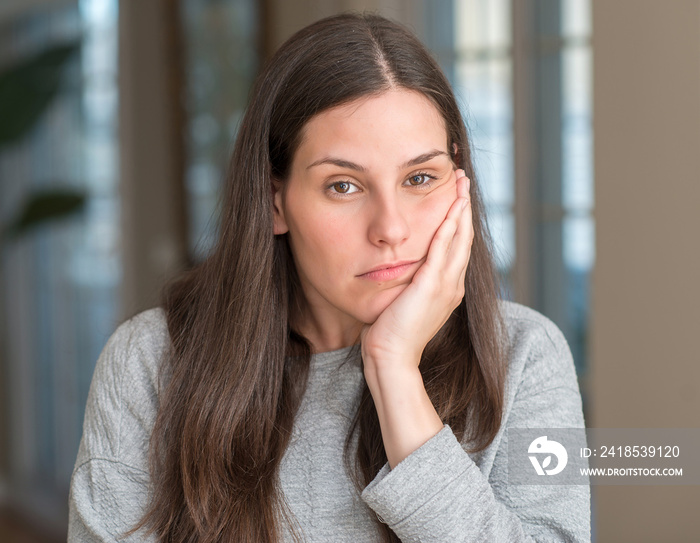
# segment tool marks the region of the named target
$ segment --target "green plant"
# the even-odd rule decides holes
[[[69,60],[79,49],[80,42],[73,42],[52,47],[28,59],[0,71],[0,149],[16,144],[26,137],[40,120],[60,91],[63,73]],[[5,239],[15,238],[41,224],[76,213],[84,207],[86,200],[84,192],[66,187],[41,190],[28,196],[8,224],[4,226],[2,234]]]

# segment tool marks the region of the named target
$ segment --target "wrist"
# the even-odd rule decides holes
[[[363,368],[365,379],[372,393],[376,392],[381,393],[386,389],[397,389],[412,390],[417,392],[425,390],[424,384],[417,362],[406,360],[402,362],[398,361],[382,359],[370,359],[368,360],[363,358]]]
[[[414,389],[425,389],[419,367],[420,360],[410,356],[400,357],[365,357],[363,354],[363,368],[365,379],[371,390],[386,387],[384,386],[401,387],[408,387]]]
[[[364,367],[374,372],[379,372],[388,374],[405,371],[412,373],[418,370],[422,352],[403,351],[401,352],[378,348],[371,348],[363,344],[361,351]]]

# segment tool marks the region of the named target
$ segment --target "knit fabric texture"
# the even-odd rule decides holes
[[[461,542],[590,541],[590,487],[583,485],[508,485],[507,428],[584,428],[580,393],[570,350],[560,330],[541,314],[512,302],[501,302],[508,335],[508,367],[505,408],[500,431],[489,447],[476,454],[467,453],[468,444],[458,442],[449,425],[392,469],[386,464],[363,492],[358,492],[347,473],[342,450],[364,381],[357,347],[312,355],[308,387],[296,418],[292,438],[281,464],[281,487],[294,519],[296,530],[306,542],[353,543],[379,541],[378,521],[388,524],[403,542],[457,543]],[[150,483],[148,461],[149,439],[158,408],[158,373],[170,341],[162,309],[153,309],[140,314],[120,326],[108,342],[97,363],[87,403],[82,440],[73,475],[70,495],[69,542],[157,541],[141,532],[123,537],[140,519],[148,503]],[[284,541],[291,541],[289,529],[284,526]]]

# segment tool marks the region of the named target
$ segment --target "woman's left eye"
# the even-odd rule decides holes
[[[350,194],[358,191],[358,188],[354,184],[347,181],[338,181],[331,184],[328,188],[332,194],[336,195],[343,194]]]
[[[429,185],[430,181],[435,179],[435,177],[424,173],[415,174],[410,176],[406,181],[412,186],[416,186]]]

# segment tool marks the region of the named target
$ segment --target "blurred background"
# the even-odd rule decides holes
[[[346,10],[377,12],[410,26],[433,52],[453,84],[470,131],[479,179],[486,196],[505,297],[536,308],[555,321],[567,337],[576,361],[588,427],[700,427],[700,315],[700,0],[214,0],[1,0],[0,11],[0,539],[4,543],[65,541],[69,482],[81,434],[83,412],[94,364],[108,337],[122,320],[157,303],[162,282],[206,255],[217,234],[217,203],[222,177],[252,81],[264,61],[293,32],[319,18]],[[688,486],[593,486],[594,541],[700,541],[700,488]]]

